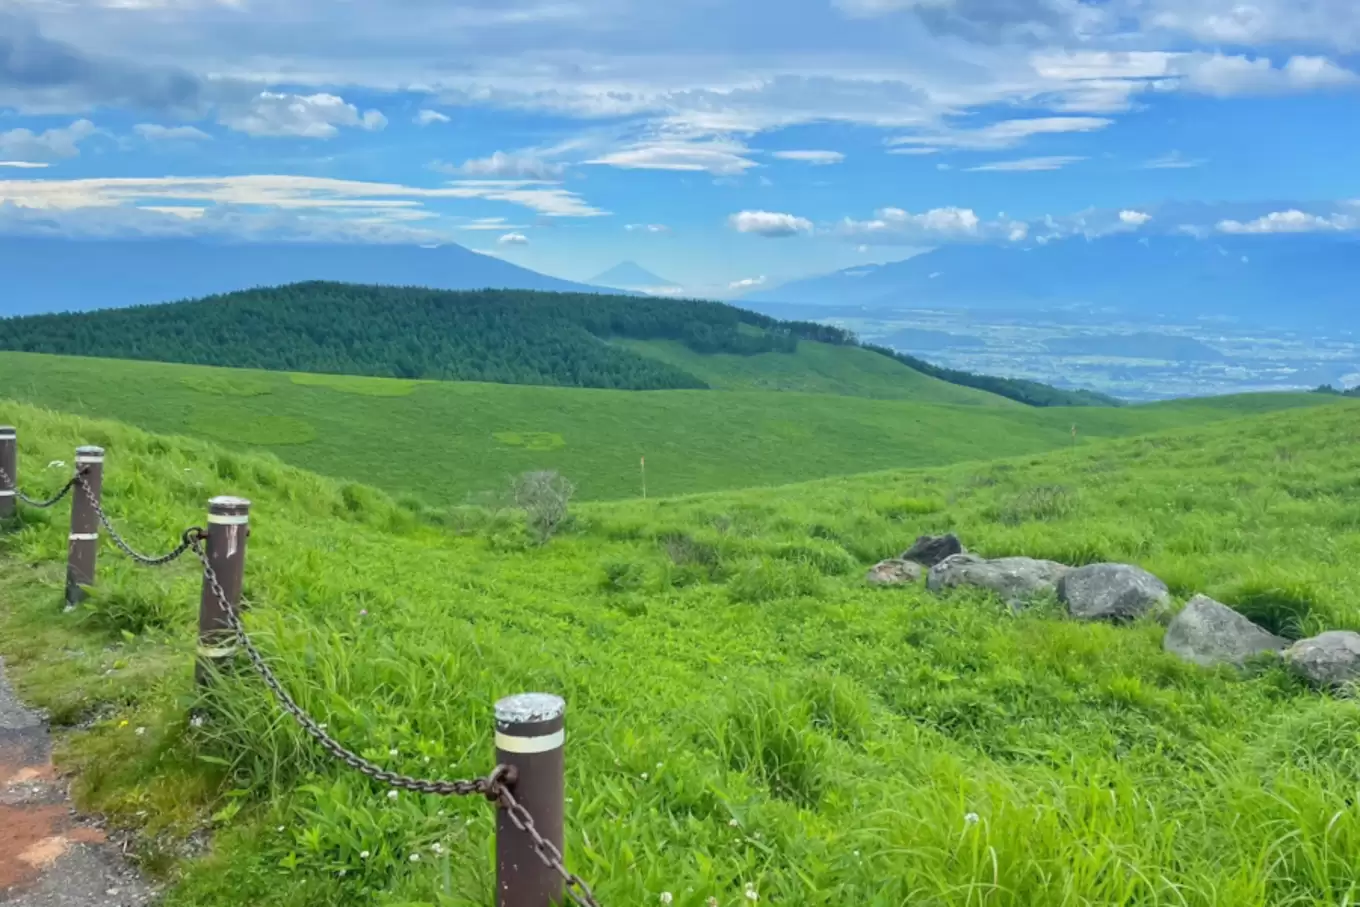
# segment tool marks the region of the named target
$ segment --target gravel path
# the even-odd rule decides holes
[[[59,778],[51,765],[48,729],[42,716],[23,706],[5,677],[4,662],[0,657],[0,905],[7,907],[142,907],[153,901],[154,892],[106,839],[98,824],[77,815],[70,805],[67,780]]]

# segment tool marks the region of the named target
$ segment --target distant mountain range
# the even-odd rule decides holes
[[[606,287],[644,291],[653,291],[667,289],[679,289],[680,285],[659,276],[651,272],[632,261],[625,261],[596,276],[590,283]]]
[[[463,290],[488,288],[617,294],[621,291],[556,279],[452,243],[431,248],[413,246],[280,243],[225,244],[193,240],[82,241],[46,238],[0,237],[0,315],[87,310],[182,300],[250,288],[317,280],[393,285],[414,285],[437,289]]]
[[[851,268],[741,297],[740,305],[781,303],[876,308],[938,308],[1028,311],[1066,307],[1114,310],[1152,318],[1227,317],[1279,327],[1304,326],[1360,327],[1360,241],[1347,236],[1312,234],[1307,235],[1231,236],[1202,239],[1186,236],[1111,236],[1090,240],[1077,238],[1032,245],[948,245],[900,262]]]

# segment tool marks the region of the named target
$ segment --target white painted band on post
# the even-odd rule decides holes
[[[102,464],[104,461],[104,457],[100,456],[96,457],[88,456],[78,456],[74,459],[76,464]]]
[[[565,733],[563,729],[547,735],[532,737],[521,737],[505,734],[499,731],[495,733],[494,742],[497,749],[504,752],[520,754],[531,754],[547,752],[560,748],[564,745]]]
[[[70,541],[96,541],[99,537],[98,533],[72,533],[68,536]]]
[[[11,489],[12,490],[0,490],[0,497],[13,497],[16,495],[16,491]]]
[[[208,520],[209,524],[230,525],[241,525],[248,524],[249,520],[249,516],[244,514],[215,514],[209,513]]]
[[[214,647],[200,645],[197,648],[197,654],[202,657],[214,659],[230,657],[236,653],[236,646]]]

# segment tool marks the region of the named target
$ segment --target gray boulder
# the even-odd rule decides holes
[[[964,548],[957,536],[951,533],[941,536],[919,536],[913,546],[901,555],[901,559],[918,563],[930,568],[953,555],[964,553]]]
[[[1196,595],[1170,623],[1164,637],[1164,650],[1188,661],[1205,666],[1227,663],[1241,666],[1250,656],[1265,652],[1277,652],[1289,645],[1289,641],[1265,630],[1231,608],[1204,595]]]
[[[1323,687],[1339,687],[1353,681],[1360,680],[1360,634],[1349,631],[1330,631],[1294,643],[1284,654],[1285,661],[1299,674],[1314,684]]]
[[[960,586],[970,586],[988,589],[994,592],[1015,610],[1031,600],[1054,591],[1060,578],[1071,568],[1055,562],[1022,557],[985,559],[972,554],[956,554],[930,568],[927,579],[928,589],[937,592]]]
[[[900,559],[890,559],[880,562],[870,569],[866,577],[867,582],[873,585],[884,586],[913,584],[919,581],[925,569],[920,564]]]
[[[1064,575],[1058,584],[1058,594],[1073,617],[1086,620],[1126,621],[1144,615],[1155,606],[1166,603],[1169,599],[1169,590],[1161,580],[1139,567],[1122,564],[1094,564],[1074,569]]]

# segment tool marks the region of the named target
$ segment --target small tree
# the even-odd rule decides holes
[[[574,485],[554,470],[524,472],[513,480],[512,491],[515,505],[525,512],[527,527],[540,544],[544,544],[552,537],[569,515],[569,504],[575,490]]]

